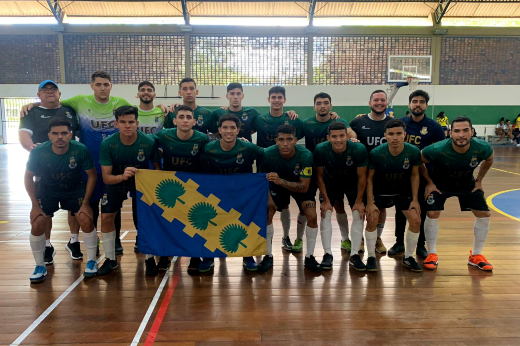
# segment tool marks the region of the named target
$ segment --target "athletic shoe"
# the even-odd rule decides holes
[[[373,272],[378,271],[377,263],[376,262],[376,258],[374,257],[369,257],[367,261],[366,270],[370,272]]]
[[[325,270],[329,270],[332,269],[333,263],[333,255],[331,254],[325,253],[325,254],[321,263],[321,268]]]
[[[303,243],[302,239],[296,239],[294,244],[292,245],[292,249],[291,251],[295,253],[301,253],[303,248]]]
[[[273,256],[265,255],[263,259],[258,265],[258,272],[267,272],[272,266],[273,268],[273,263],[274,261]]]
[[[83,258],[83,255],[81,251],[80,250],[80,244],[79,242],[71,243],[69,239],[69,241],[65,247],[69,252],[73,260],[79,260]]]
[[[98,271],[97,275],[99,276],[103,276],[108,274],[118,267],[118,263],[117,260],[113,260],[106,258],[102,266],[98,269]]]
[[[203,258],[198,268],[198,271],[201,273],[205,273],[210,271],[214,266],[214,258]]]
[[[493,267],[482,254],[474,255],[473,256],[472,251],[470,251],[470,255],[468,260],[468,264],[475,266],[482,270],[487,271],[492,271]]]
[[[341,242],[341,249],[346,250],[349,254],[351,251],[351,240],[349,239],[347,239]]]
[[[416,251],[417,256],[424,259],[428,256],[428,252],[427,249],[423,246],[417,246]]]
[[[42,282],[45,278],[47,274],[47,270],[45,266],[36,266],[34,271],[30,278],[31,283],[37,283]]]
[[[201,259],[198,257],[192,257],[190,260],[190,262],[187,269],[187,273],[190,275],[198,275],[198,270],[199,266],[201,263]]]
[[[122,255],[124,250],[122,246],[121,241],[119,237],[116,237],[115,242],[115,254],[118,255]]]
[[[56,252],[53,246],[51,245],[45,247],[44,256],[44,261],[46,265],[53,264],[53,257],[55,256]]]
[[[388,250],[388,255],[393,256],[397,255],[404,252],[405,250],[404,244],[396,243]]]
[[[314,272],[318,273],[322,271],[322,269],[320,265],[316,260],[314,256],[311,255],[310,257],[305,257],[304,266],[308,269]]]
[[[258,266],[253,257],[244,257],[243,260],[243,266],[249,271],[256,271],[258,270]]]
[[[407,258],[403,258],[403,265],[409,268],[411,271],[416,272],[422,272],[423,270],[423,269],[416,261],[412,256],[411,256]]]
[[[283,237],[282,240],[282,247],[287,251],[291,251],[293,247],[292,243],[289,237]]]
[[[365,251],[365,244],[364,239],[363,237],[361,242],[360,249],[358,252],[359,253],[364,253]]]
[[[145,271],[146,275],[150,276],[154,276],[158,275],[157,264],[156,266],[155,258],[153,257],[151,257],[145,260]]]
[[[515,146],[520,147],[520,143]]]
[[[84,277],[93,277],[97,275],[98,270],[97,266],[97,262],[94,260],[89,260],[87,263],[84,273]]]
[[[134,251],[138,252],[139,251],[138,248],[138,237],[136,234],[136,240],[134,246]]]
[[[381,238],[379,236],[376,241],[375,250],[377,252],[381,254],[385,254],[387,251],[387,249],[383,243]]]
[[[423,264],[424,268],[430,269],[432,270],[437,268],[438,264],[438,258],[437,254],[433,253],[430,253],[424,261]]]
[[[159,260],[157,264],[157,271],[161,272],[162,271],[167,271],[169,268],[171,264],[171,261],[169,257],[167,256],[160,256]]]
[[[362,261],[359,255],[357,254],[350,256],[349,264],[354,267],[355,270],[360,271],[364,271],[366,270],[366,266]]]
[[[99,237],[97,235],[97,244],[96,257],[99,257],[100,255],[100,247],[101,241]],[[95,230],[96,232],[97,234],[97,230]]]

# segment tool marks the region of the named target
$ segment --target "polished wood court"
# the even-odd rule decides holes
[[[55,215],[52,240],[57,252],[54,265],[46,266],[50,274],[42,284],[30,284],[29,277],[35,267],[29,244],[29,219],[30,203],[23,186],[23,175],[27,154],[18,146],[0,146],[0,345],[16,344],[29,345],[170,345],[174,346],[297,345],[307,346],[332,345],[520,345],[520,223],[492,210],[491,229],[483,253],[496,269],[491,273],[468,266],[467,259],[473,244],[473,217],[471,213],[460,213],[457,200],[450,199],[441,218],[438,246],[439,264],[438,270],[413,273],[401,266],[402,257],[378,256],[379,273],[360,273],[348,267],[348,254],[340,249],[340,233],[333,215],[334,269],[318,275],[303,269],[304,254],[289,254],[281,249],[281,226],[278,216],[275,222],[274,269],[263,274],[245,272],[239,258],[216,260],[214,275],[192,277],[186,274],[187,259],[178,259],[170,271],[161,294],[146,323],[146,314],[165,274],[153,278],[144,276],[144,255],[133,252],[135,237],[129,204],[123,210],[124,255],[119,257],[120,267],[112,275],[80,281],[87,260],[73,261],[64,247],[68,239],[66,214],[61,211]],[[500,191],[520,188],[520,147],[496,147],[494,168],[487,175],[484,185],[487,196]],[[383,240],[388,249],[394,242],[393,209],[388,214]],[[291,238],[295,239],[296,207],[291,204],[292,222]],[[316,256],[323,256],[321,242],[318,237]],[[55,308],[46,317],[41,315],[53,304]]]

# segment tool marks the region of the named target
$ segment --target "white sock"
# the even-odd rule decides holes
[[[44,259],[44,253],[46,245],[46,242],[45,235],[37,236],[30,234],[30,244],[34,259],[37,266],[45,266]]]
[[[366,250],[368,254],[368,257],[375,257],[375,246],[377,238],[377,232],[369,232],[365,229],[365,234]]]
[[[348,239],[349,239],[349,230],[348,217],[346,213],[336,213],[337,220],[341,235],[341,240],[344,241]]]
[[[307,223],[307,219],[305,215],[298,214],[297,221],[297,239],[303,239],[303,236],[305,231],[305,227]]]
[[[46,243],[45,246],[48,247],[52,246],[50,240],[51,239],[46,239]]]
[[[307,248],[306,257],[310,257],[314,252],[317,237],[318,233],[318,228],[312,228],[308,226],[306,228],[306,234]]]
[[[114,231],[107,233],[102,233],[103,246],[104,252],[105,250],[105,257],[112,260],[116,260],[115,249],[115,241],[116,233],[117,232]]]
[[[407,258],[413,256],[413,253],[416,248],[419,236],[419,233],[414,233],[412,232],[408,229],[405,235],[405,245],[406,243],[405,250],[405,258]]]
[[[332,211],[328,210],[325,214],[325,217],[321,219],[320,226],[320,231],[321,239],[323,247],[325,253],[332,254],[331,248],[332,226],[331,221],[331,217]]]
[[[151,254],[146,254],[145,256],[145,260],[149,260],[147,259],[152,258],[155,256]]]
[[[97,244],[97,235],[95,231],[93,231],[89,233],[84,233],[83,237],[83,241],[85,246],[87,250],[87,256],[89,261],[92,260],[96,260]]]
[[[380,238],[381,238],[382,232],[383,234],[384,226],[386,224],[382,223],[378,223],[377,226],[377,237]]]
[[[271,225],[267,225],[266,229],[266,233],[267,251],[267,255],[272,256],[272,242],[274,234],[274,228],[273,224],[269,224]]]
[[[473,255],[477,255],[482,253],[482,249],[486,240],[488,233],[490,225],[490,216],[485,218],[476,218],[474,225],[474,238]]]
[[[353,219],[351,233],[351,254],[358,254],[363,236],[363,218],[362,220],[359,213],[357,210],[353,212]]]
[[[280,214],[280,219],[282,224],[283,232],[283,237],[285,238],[289,236],[290,226],[291,221],[290,218],[290,213],[289,209],[282,209],[281,213]]]
[[[433,253],[436,254],[436,244],[439,230],[438,229],[438,219],[430,219],[427,215],[426,217],[424,226],[425,238],[427,243],[428,251],[429,254]]]
[[[73,243],[80,241],[79,240],[79,234],[71,234],[70,238],[70,242]]]

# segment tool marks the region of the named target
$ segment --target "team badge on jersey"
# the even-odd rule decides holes
[[[202,126],[204,123],[203,116],[201,115],[199,115],[196,123],[198,126]]]
[[[287,124],[285,125],[289,124],[289,120],[285,120],[285,123],[283,124]]]
[[[145,159],[144,151],[143,149],[139,149],[137,160],[140,162],[143,162]]]
[[[405,169],[409,169],[410,166],[409,159],[407,156],[404,161],[403,168]]]
[[[346,166],[347,164],[347,166],[351,166],[353,163],[353,162],[350,156],[347,156]]]
[[[191,152],[191,153],[193,156],[197,155],[199,148],[198,149],[198,144],[194,144],[193,149]]]
[[[427,199],[427,201],[426,201],[428,205],[431,205],[435,203],[435,201],[433,197],[433,194],[430,194]]]
[[[246,112],[245,111],[242,115],[242,120],[246,121],[248,118],[248,116]]]
[[[238,164],[242,164],[244,162],[242,153],[238,153],[237,156],[237,158],[236,163]]]
[[[293,170],[294,175],[299,175],[300,173],[300,168],[299,164],[296,164],[294,171]]]
[[[67,118],[72,119],[72,114],[71,116],[70,112],[66,112],[66,114]]]
[[[428,128],[425,126],[421,129],[420,134],[422,135],[426,135],[428,132]]]
[[[304,174],[302,175],[308,176],[312,176],[312,167],[308,167],[304,168],[302,172]]]
[[[105,193],[102,198],[101,204],[104,206],[107,205],[108,201],[107,198],[107,194]]]
[[[77,167],[77,164],[74,157],[70,157],[69,166],[70,169],[73,169]]]
[[[472,156],[470,164],[470,167],[474,168],[478,166],[478,161],[476,156]]]

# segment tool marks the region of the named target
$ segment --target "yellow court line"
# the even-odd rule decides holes
[[[494,210],[499,213],[503,215],[512,219],[520,222],[520,219],[510,215],[504,212],[493,205],[492,200],[495,197],[501,194],[513,191],[517,191],[520,190],[520,189],[510,189],[512,190],[507,190],[498,192],[491,195],[486,199],[487,204]],[[517,173],[512,173],[515,174]]]
[[[517,173],[508,171],[495,168],[491,167],[491,169],[507,173],[511,174],[518,175],[520,176],[520,173]]]
[[[0,221],[0,224],[5,224],[9,223],[9,221]]]

